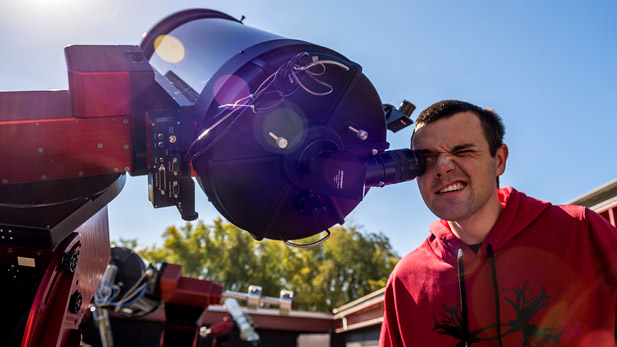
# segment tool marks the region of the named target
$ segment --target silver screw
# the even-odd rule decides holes
[[[355,128],[352,126],[348,126],[348,129],[357,135],[358,138],[363,141],[367,139],[368,137],[368,132],[367,132],[364,130],[359,130]]]
[[[47,178],[47,177],[44,173],[42,176],[41,174],[41,179],[44,180],[48,179]]]
[[[128,124],[128,119],[123,119],[123,123],[126,124]]]
[[[38,148],[37,151],[39,153],[43,153],[44,151],[44,149],[42,148]]]
[[[2,179],[2,183],[5,184],[9,183],[8,182],[8,179]]]
[[[129,148],[129,145],[127,144],[126,143],[123,147],[125,150]]]
[[[81,171],[78,171],[78,176],[82,176],[85,174]]]
[[[288,140],[283,137],[279,137],[272,132],[267,133],[274,139],[278,147],[282,149],[286,148],[288,144]]]
[[[130,169],[128,166],[124,168],[125,172],[126,172],[130,171]]]
[[[199,334],[202,338],[206,338],[209,335],[210,331],[206,326],[201,326],[199,330]]]
[[[97,147],[99,148],[103,148],[103,144],[102,143],[98,143]]]

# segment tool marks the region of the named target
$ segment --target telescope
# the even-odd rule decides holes
[[[154,208],[176,206],[183,219],[196,220],[194,179],[221,215],[256,238],[282,240],[293,246],[306,246],[295,241],[329,230],[332,225],[344,223],[345,218],[362,200],[371,188],[412,180],[424,171],[424,156],[409,149],[389,150],[386,130],[397,131],[411,124],[410,116],[415,106],[406,100],[397,108],[383,102],[359,65],[333,50],[300,40],[286,38],[244,25],[242,21],[215,10],[194,9],[174,13],[149,29],[140,45],[73,45],[65,48],[69,85],[67,90],[0,92],[0,156],[4,162],[0,174],[0,248],[6,255],[1,261],[8,274],[2,293],[5,308],[1,334],[24,330],[24,345],[35,345],[41,336],[41,322],[57,313],[43,298],[62,283],[63,303],[73,308],[61,312],[58,341],[69,341],[85,309],[80,303],[91,299],[110,258],[106,205],[121,192],[126,175],[148,175],[148,194]]]

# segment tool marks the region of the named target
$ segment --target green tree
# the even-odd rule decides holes
[[[247,291],[250,284],[262,286],[264,295],[278,297],[280,290],[285,289],[294,291],[294,309],[315,311],[328,311],[384,287],[389,274],[400,257],[392,250],[388,237],[380,233],[363,232],[356,226],[332,228],[331,238],[321,245],[310,248],[292,248],[280,241],[268,240],[257,242],[246,232],[217,218],[210,226],[201,221],[187,224],[179,228],[171,226],[163,233],[164,245],[159,247],[138,248],[138,252],[147,260],[155,264],[165,262],[181,264],[185,275],[210,279],[223,285],[226,290]],[[126,244],[131,246],[131,241],[120,240]]]

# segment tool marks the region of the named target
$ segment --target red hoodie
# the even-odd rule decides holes
[[[385,291],[384,318],[380,339],[381,346],[614,346],[617,291],[617,230],[598,214],[579,206],[556,206],[526,196],[510,187],[499,189],[500,200],[505,206],[499,218],[476,254],[454,235],[445,221],[435,221],[430,228],[431,234],[420,247],[406,256],[397,264],[390,277]]]

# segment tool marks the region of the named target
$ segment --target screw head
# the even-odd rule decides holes
[[[360,140],[365,141],[368,137],[368,132],[364,131],[365,130],[360,130],[359,132],[358,130],[357,136]]]

